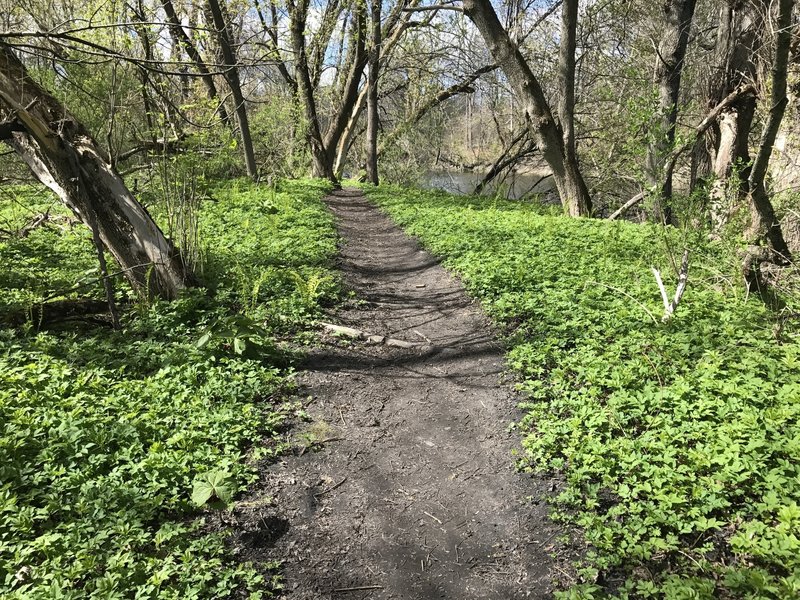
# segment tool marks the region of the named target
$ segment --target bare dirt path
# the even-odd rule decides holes
[[[311,354],[300,381],[312,421],[298,439],[314,445],[267,468],[263,488],[274,496],[266,515],[260,509],[257,529],[240,534],[239,543],[247,559],[285,561],[286,599],[511,599],[548,597],[555,572],[550,556],[557,531],[549,520],[543,500],[551,484],[515,473],[512,450],[518,442],[507,426],[515,419],[515,395],[510,384],[503,381],[503,352],[479,307],[471,302],[455,279],[356,190],[341,190],[325,199],[338,219],[342,237],[341,266],[346,284],[356,297],[330,318],[363,331],[421,344],[408,349],[324,335],[322,346]]]

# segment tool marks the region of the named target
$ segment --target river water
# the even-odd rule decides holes
[[[518,199],[533,193],[547,193],[554,189],[552,178],[548,176],[543,178],[543,174],[533,173],[535,174],[511,174],[505,177],[502,181],[494,180],[483,190],[483,195],[494,196],[499,190],[501,195],[509,199]],[[449,171],[429,171],[421,181],[422,188],[437,189],[456,194],[472,194],[476,186],[483,177],[483,173]]]

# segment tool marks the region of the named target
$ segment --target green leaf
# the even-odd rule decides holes
[[[224,507],[231,503],[234,490],[234,485],[230,474],[224,471],[211,471],[198,476],[195,480],[191,498],[194,503],[199,506],[203,506],[213,499],[217,499]]]
[[[196,347],[201,348],[205,346],[210,340],[212,336],[212,334],[210,331],[206,331],[200,338],[196,343]]]

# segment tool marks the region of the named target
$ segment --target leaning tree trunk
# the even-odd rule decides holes
[[[178,253],[146,211],[134,198],[88,131],[60,103],[29,76],[24,66],[8,45],[0,43],[0,107],[5,107],[12,117],[0,125],[0,137],[28,164],[35,176],[64,202],[84,224],[97,231],[102,242],[120,265],[124,274],[134,288],[151,297],[173,298],[194,280],[183,264]]]
[[[500,22],[490,0],[463,0],[464,12],[474,23],[484,39],[494,59],[503,71],[523,104],[527,120],[536,142],[553,173],[553,178],[566,212],[572,216],[588,216],[591,212],[591,199],[577,162],[566,157],[562,133],[555,121],[538,80]]]
[[[358,128],[361,117],[365,110],[368,89],[364,88],[360,94],[346,126],[338,142],[333,168],[335,174],[337,178],[341,178],[347,158],[355,138],[358,132]],[[380,155],[376,148],[376,161]]]
[[[377,146],[379,122],[378,107],[378,80],[380,60],[381,32],[381,0],[371,0],[372,47],[369,58],[367,106],[367,139],[366,162],[366,180],[376,186],[379,182]]]
[[[783,236],[782,231],[766,189],[765,180],[776,137],[781,125],[788,101],[787,93],[788,61],[792,35],[791,23],[794,0],[780,0],[772,75],[770,104],[771,108],[763,132],[758,152],[754,160],[749,179],[749,192],[748,197],[750,208],[751,223],[746,235],[749,243],[756,247],[766,241],[774,255],[768,258],[780,264],[787,264],[791,259],[791,254]],[[746,271],[751,269],[746,265]]]
[[[659,120],[656,140],[649,146],[647,160],[647,172],[650,185],[658,189],[655,207],[655,218],[666,223],[672,222],[672,213],[671,202],[673,190],[672,171],[664,172],[665,160],[674,147],[678,108],[678,103],[682,70],[688,44],[690,29],[695,9],[696,0],[667,0],[662,4],[666,22],[663,36],[658,47],[655,71],[655,78],[659,91]]]

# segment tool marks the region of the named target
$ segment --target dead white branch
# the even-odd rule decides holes
[[[328,323],[320,322],[320,325],[329,333],[359,340],[364,340],[372,344],[383,344],[390,347],[409,349],[424,346],[424,344],[410,342],[393,338],[389,338],[381,335],[376,335],[357,329]],[[427,344],[432,345],[429,339]]]
[[[630,199],[618,209],[607,218],[607,220],[613,220],[617,219],[620,215],[624,214],[627,210],[635,205],[641,201],[647,196],[648,192],[649,191],[645,190],[637,194]]]
[[[670,301],[667,291],[665,287],[659,270],[654,267],[650,267],[653,273],[660,291],[665,311],[661,321],[667,322],[673,315],[679,303],[687,285],[689,261],[689,253],[688,249],[684,251],[678,276],[678,282],[673,299]]]

